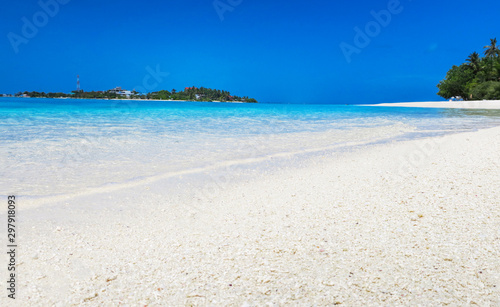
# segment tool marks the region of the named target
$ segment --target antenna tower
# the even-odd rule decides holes
[[[78,74],[77,77],[77,92],[80,92],[80,79]]]

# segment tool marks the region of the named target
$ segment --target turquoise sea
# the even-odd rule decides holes
[[[433,109],[343,105],[273,104],[263,103],[255,104],[131,101],[0,98],[0,194],[14,194],[35,197],[72,193],[91,188],[196,168],[210,167],[222,162],[244,163],[250,159],[271,159],[277,156],[319,152],[326,153],[349,150],[354,147],[475,130],[500,125],[500,111],[483,110]]]

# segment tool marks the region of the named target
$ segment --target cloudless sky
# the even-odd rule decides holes
[[[4,1],[0,16],[0,93],[14,93],[20,91],[70,92],[76,88],[76,75],[80,75],[82,90],[105,90],[119,86],[127,89],[140,88],[149,74],[148,68],[162,72],[157,83],[153,77],[148,80],[151,91],[178,89],[193,85],[228,90],[235,95],[248,95],[264,102],[313,103],[363,103],[438,100],[436,84],[444,77],[453,64],[461,64],[473,50],[482,53],[490,38],[500,37],[500,1],[430,0],[400,0],[402,11],[391,15],[391,22],[370,38],[370,42],[351,56],[350,64],[339,46],[344,42],[355,47],[355,26],[364,29],[375,20],[370,11],[386,10],[392,1],[364,0],[339,1],[251,0],[216,0],[220,7],[229,6],[230,10],[216,9],[213,0],[132,1],[128,0],[59,0],[62,4],[53,0],[42,0],[43,3],[58,3],[59,9],[45,20],[38,0]],[[17,44],[17,54],[11,43],[12,37],[22,37],[25,20],[32,22],[35,16],[37,34],[26,32],[30,37]]]

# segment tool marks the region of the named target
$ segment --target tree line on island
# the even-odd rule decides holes
[[[145,94],[142,94],[134,90],[130,92],[119,87],[105,91],[94,91],[86,92],[82,90],[74,91],[70,94],[62,93],[50,93],[31,91],[33,92],[20,92],[14,95],[17,97],[50,98],[67,98],[90,99],[133,99],[156,100],[169,100],[194,101],[213,102],[211,101],[231,102],[257,103],[256,99],[245,96],[240,96],[232,95],[229,91],[192,86],[194,87],[187,87],[182,91],[177,91],[175,88],[170,91],[166,90],[162,90]]]
[[[464,63],[459,66],[454,65],[447,73],[446,78],[440,82],[437,86],[439,90],[438,95],[446,99],[455,98],[466,100],[487,100],[500,99],[500,51],[497,45],[497,38],[491,39],[491,44],[484,47],[484,57],[480,57],[478,53],[474,52],[466,59],[466,63]]]

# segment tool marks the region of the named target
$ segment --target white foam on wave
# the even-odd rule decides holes
[[[151,144],[149,140],[131,139],[126,142],[136,144],[143,150],[135,152],[128,148],[123,152],[124,147],[108,141],[104,138],[90,144],[91,148],[78,159],[59,160],[61,156],[75,149],[76,144],[66,144],[56,149],[57,146],[45,146],[39,153],[40,160],[35,163],[18,163],[19,167],[24,167],[17,177],[11,177],[10,189],[20,195],[30,195],[26,202],[27,206],[40,205],[79,196],[119,190],[147,184],[171,178],[200,173],[208,173],[223,169],[227,170],[246,165],[255,165],[270,161],[276,164],[278,160],[286,161],[294,157],[305,156],[309,154],[339,151],[376,142],[389,141],[415,130],[414,127],[399,123],[389,126],[362,128],[347,130],[331,130],[323,132],[304,132],[287,134],[255,136],[241,139],[235,138],[213,140],[208,148],[187,148],[182,144],[176,147],[170,147],[163,143]],[[120,156],[113,159],[114,154]],[[28,159],[27,155],[20,159]]]

